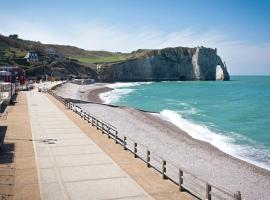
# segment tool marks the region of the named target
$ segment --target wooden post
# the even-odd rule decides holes
[[[211,184],[210,186],[207,182],[206,184],[206,200],[211,200]]]
[[[108,138],[111,139],[110,130],[110,129],[106,124],[107,128],[108,128],[107,133],[106,132],[104,133],[107,134]]]
[[[165,176],[166,170],[166,161],[164,160],[162,160],[162,178],[165,179],[166,179],[166,174]]]
[[[102,129],[102,134],[104,134],[104,127],[102,122],[102,127],[101,131]]]
[[[94,126],[94,119],[95,118],[91,117],[91,125]]]
[[[147,167],[150,167],[150,152],[151,151],[147,150],[147,160],[146,158]]]
[[[115,143],[118,144],[118,131],[115,131]]]
[[[123,147],[124,145],[124,150],[127,150],[126,145],[126,140],[127,140],[126,136],[124,136]]]
[[[137,143],[135,141],[134,146],[134,158],[137,158]]]
[[[182,187],[183,183],[183,172],[180,168],[179,171],[179,191],[182,192],[183,190],[183,185]]]
[[[98,124],[99,122],[100,121],[96,120],[96,129],[99,130]]]
[[[240,191],[237,191],[234,195],[234,199],[237,200],[241,200],[241,195]]]

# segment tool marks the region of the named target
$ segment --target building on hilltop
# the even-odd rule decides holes
[[[41,60],[41,57],[43,57],[39,52],[33,51],[29,51],[24,58],[27,59],[28,62],[37,62]]]
[[[46,60],[47,61],[53,61],[57,60],[62,59],[65,57],[56,50],[52,48],[48,48],[43,52],[42,53],[38,51],[29,51],[24,58],[27,59],[28,62],[37,62]]]

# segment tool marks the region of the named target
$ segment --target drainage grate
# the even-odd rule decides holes
[[[58,140],[56,139],[43,139],[39,140],[40,143],[51,144],[56,144],[54,143]]]

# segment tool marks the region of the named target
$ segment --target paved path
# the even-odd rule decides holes
[[[58,108],[48,99],[44,93],[38,93],[36,89],[27,93],[30,120],[36,154],[40,186],[41,195],[43,199],[108,199],[151,199],[147,193],[135,182],[109,157],[73,122]]]
[[[5,131],[5,137],[3,149],[2,148],[3,152],[0,153],[0,199],[11,200],[23,200],[28,199],[39,200],[40,198],[39,186],[37,173],[37,169],[35,159],[35,155],[32,140],[30,124],[28,116],[28,109],[25,92],[20,92],[17,97],[15,105],[9,105],[6,109],[7,114],[5,118],[1,118],[0,123],[0,131]]]
[[[129,151],[124,151],[121,144],[116,144],[114,140],[108,138],[106,134],[102,134],[102,132],[95,127],[90,125],[87,120],[83,120],[80,116],[68,109],[66,109],[64,105],[49,94],[45,95],[71,120],[81,129],[112,159],[134,180],[152,197],[157,200],[193,200],[198,199],[184,191],[179,192],[179,186],[167,179],[163,180],[161,174],[154,169],[146,167],[146,164],[142,160],[134,158],[134,154]]]

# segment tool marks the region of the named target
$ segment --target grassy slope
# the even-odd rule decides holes
[[[44,53],[46,49],[51,48],[56,49],[60,53],[66,57],[77,60],[83,64],[99,63],[103,63],[119,61],[124,60],[127,56],[127,54],[117,53],[105,51],[90,51],[79,48],[72,46],[65,45],[47,44],[43,44],[39,42],[32,41],[19,39],[15,39],[4,36],[0,34],[0,64],[6,63],[10,63],[11,60],[15,58],[23,58],[29,50],[37,50]]]
[[[105,56],[97,57],[98,56],[92,57],[94,56],[88,57],[83,57],[78,55],[70,56],[71,59],[74,59],[80,61],[78,62],[87,63],[104,63],[120,61],[125,60],[125,56],[117,54],[114,54],[109,56]]]

